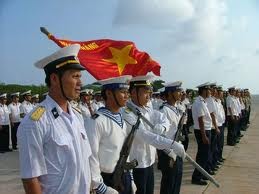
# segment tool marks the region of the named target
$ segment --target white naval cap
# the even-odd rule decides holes
[[[39,94],[36,94],[31,97],[33,98],[39,98]]]
[[[81,96],[82,95],[87,94],[85,95],[90,95],[94,92],[93,91],[92,89],[84,89],[80,91]]]
[[[151,74],[147,74],[149,75],[139,76],[133,77],[130,81],[130,87],[146,87],[150,89],[152,89],[152,85],[151,84],[152,80],[156,79],[155,78],[155,76]]]
[[[94,95],[99,96],[97,95],[101,95],[101,91],[99,90],[97,91],[96,92],[95,90]]]
[[[195,87],[200,88],[209,89],[210,87],[210,83],[208,82],[204,82],[206,83],[201,84]]]
[[[26,91],[20,94],[23,96],[26,95],[31,95],[31,90],[27,90],[29,91]]]
[[[183,89],[181,88],[182,82],[180,81],[175,81],[177,82],[166,83],[164,84],[165,90],[166,91],[171,91],[172,92],[176,91],[180,91]]]
[[[4,93],[0,95],[0,98],[7,98],[7,93]]]
[[[235,90],[236,88],[236,86],[232,86],[227,89],[229,90]]]
[[[218,85],[217,84],[216,82],[212,82],[208,85],[212,88],[214,88]]]
[[[77,57],[78,53],[80,49],[80,45],[78,44],[72,44],[72,45],[65,47],[64,47],[52,54],[38,61],[34,64],[37,68],[44,69],[45,73],[48,74],[54,73],[63,70],[72,69],[85,70],[85,68],[84,67],[80,65],[79,59]]]
[[[102,85],[102,89],[120,89],[124,88],[128,89],[129,87],[128,83],[129,81],[132,77],[131,75],[124,75],[122,76],[109,78],[107,79],[97,81]]]
[[[11,97],[16,96],[18,96],[19,98],[20,92],[16,92],[14,93],[13,93],[10,95]]]

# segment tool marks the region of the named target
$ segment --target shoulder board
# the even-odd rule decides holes
[[[41,117],[45,111],[45,107],[41,106],[38,106],[31,115],[30,118],[34,121],[38,121]]]
[[[163,109],[164,105],[161,105],[159,108],[159,110]]]
[[[80,109],[76,107],[71,107],[79,113],[82,114],[81,110]]]
[[[125,113],[127,113],[128,114],[132,112],[131,109],[127,108],[124,109]]]
[[[95,119],[99,117],[99,114],[96,113],[90,118]]]

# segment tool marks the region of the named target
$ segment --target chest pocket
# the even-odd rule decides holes
[[[53,141],[59,146],[65,146],[69,147],[70,146],[72,142],[72,138],[66,135],[57,135],[53,137]]]

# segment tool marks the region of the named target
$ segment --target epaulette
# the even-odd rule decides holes
[[[131,109],[127,108],[124,109],[125,113],[127,113],[128,114],[132,112]]]
[[[80,109],[76,107],[71,107],[79,113],[82,114],[81,110]]]
[[[165,105],[161,105],[159,108],[159,110],[162,110],[164,106]]]
[[[99,117],[99,114],[95,113],[94,116],[93,114],[91,118],[95,120],[95,119]]]
[[[41,106],[38,106],[31,115],[30,118],[34,121],[38,121],[41,117],[45,111],[45,107]]]

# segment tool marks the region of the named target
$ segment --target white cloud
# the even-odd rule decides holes
[[[147,27],[155,28],[160,27],[158,28],[163,28],[174,27],[175,23],[179,22],[183,22],[191,18],[194,13],[194,9],[193,5],[190,0],[133,0],[127,1],[129,0],[119,0],[117,10],[113,23],[116,26],[139,25]]]

